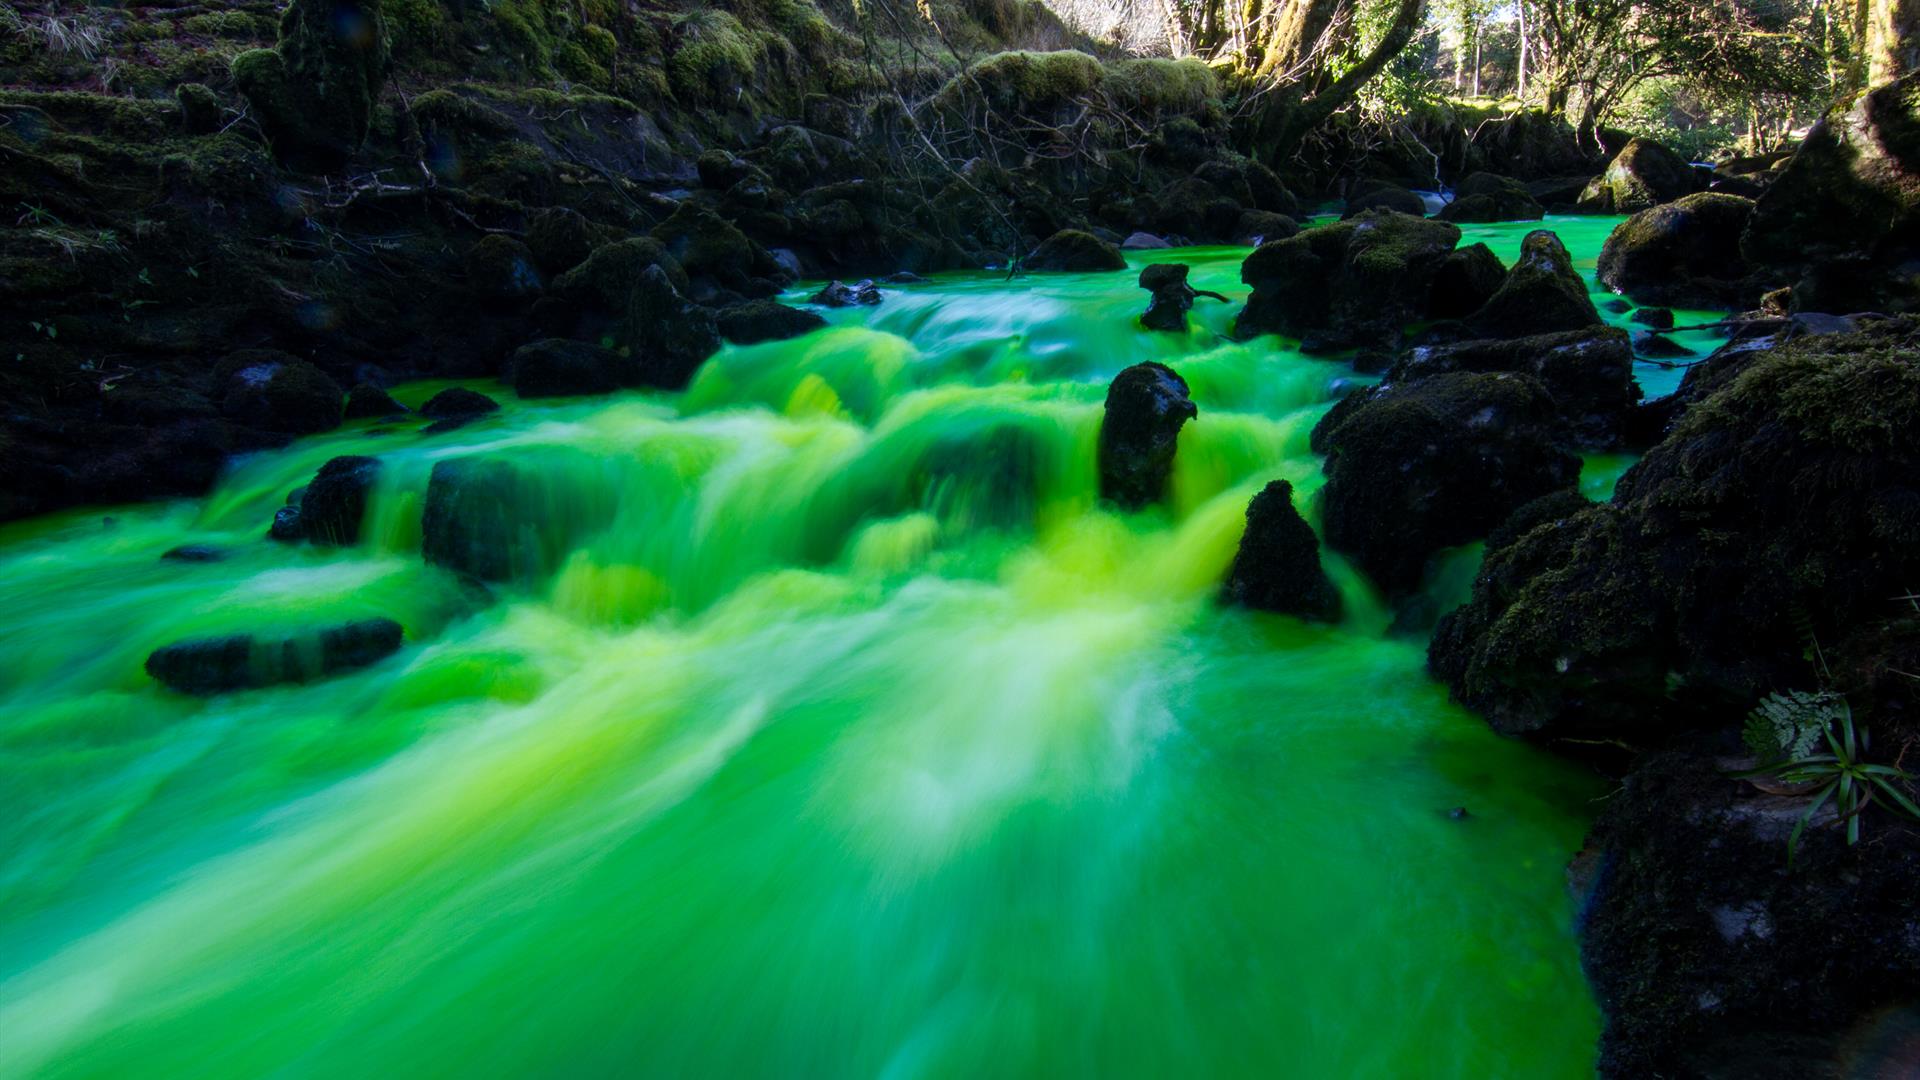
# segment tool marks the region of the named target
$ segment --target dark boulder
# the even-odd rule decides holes
[[[520,398],[582,396],[606,394],[635,383],[634,364],[618,353],[594,344],[566,339],[545,339],[521,347],[512,354],[507,365],[507,378]]]
[[[1390,211],[1418,217],[1425,217],[1426,205],[1422,197],[1407,189],[1389,184],[1374,183],[1360,188],[1347,198],[1342,218],[1349,218],[1371,211]]]
[[[1482,223],[1541,219],[1546,211],[1529,192],[1526,186],[1515,180],[1489,173],[1482,172],[1469,175],[1456,186],[1454,200],[1445,206],[1434,216],[1438,219],[1457,223]]]
[[[1640,303],[1688,307],[1748,309],[1765,287],[1755,282],[1739,246],[1755,204],[1751,200],[1731,195],[1702,192],[1638,213],[1615,228],[1602,247],[1597,266],[1599,283]]]
[[[1285,239],[1295,235],[1300,231],[1300,225],[1292,218],[1276,212],[1261,210],[1248,210],[1241,214],[1233,232],[1232,241],[1237,244],[1256,246],[1266,242]]]
[[[1485,243],[1476,243],[1455,250],[1448,255],[1434,274],[1429,290],[1427,316],[1432,319],[1458,319],[1466,317],[1484,306],[1500,288],[1506,277],[1506,267]]]
[[[348,392],[344,412],[345,419],[377,418],[406,414],[409,410],[383,389],[368,383],[358,383]]]
[[[879,304],[884,297],[880,289],[870,280],[860,281],[850,286],[836,280],[831,282],[813,295],[808,302],[813,304],[830,307],[870,306]]]
[[[1385,211],[1368,213],[1260,246],[1242,263],[1241,280],[1253,290],[1234,327],[1240,338],[1271,332],[1301,339],[1313,350],[1335,350],[1357,346],[1397,345],[1402,327],[1425,316],[1432,282],[1460,238],[1458,228],[1450,224]]]
[[[1633,214],[1702,190],[1705,185],[1701,176],[1688,162],[1657,142],[1644,138],[1633,138],[1608,165],[1604,173],[1592,181],[1583,192],[1579,204],[1581,210],[1594,213]]]
[[[468,250],[466,265],[469,285],[474,293],[485,300],[510,303],[528,301],[538,296],[542,289],[543,279],[532,250],[525,243],[507,236],[495,234],[483,237]]]
[[[583,263],[598,248],[620,240],[619,232],[595,222],[579,212],[565,207],[544,207],[528,214],[525,243],[540,270],[549,276],[564,274]]]
[[[1804,336],[1747,352],[1706,377],[1716,388],[1684,409],[1671,434],[1619,480],[1613,500],[1489,551],[1471,601],[1444,620],[1430,648],[1430,666],[1456,696],[1501,731],[1548,740],[1597,740],[1643,746],[1742,710],[1773,689],[1809,684],[1808,635],[1830,643],[1854,628],[1893,616],[1920,571],[1920,371],[1906,342],[1917,328],[1911,320],[1884,320],[1852,333]]]
[[[358,542],[369,495],[381,469],[380,459],[367,456],[349,455],[334,458],[322,465],[305,489],[299,506],[299,529],[302,537],[319,546],[349,546]]]
[[[1071,229],[1058,231],[1044,241],[1028,255],[1023,264],[1026,269],[1038,271],[1105,271],[1126,269],[1126,263],[1116,246],[1086,232]]]
[[[788,277],[770,254],[720,215],[685,201],[649,234],[683,269],[689,283],[675,286],[696,300],[705,301],[730,294],[754,298],[770,297]]]
[[[684,389],[699,366],[723,346],[712,310],[684,298],[675,288],[669,275],[659,265],[645,269],[630,296],[626,321],[632,327],[645,328],[645,335],[630,347],[630,354],[637,363],[636,378],[640,385],[667,390]]]
[[[716,328],[723,339],[738,345],[748,345],[771,341],[788,340],[828,326],[827,321],[817,313],[763,299],[750,301],[720,309],[715,315]],[[902,275],[891,275],[888,280],[892,281]],[[904,275],[918,280],[917,275]]]
[[[1661,330],[1671,330],[1675,325],[1675,316],[1671,309],[1655,307],[1634,309],[1628,321],[1641,325]]]
[[[397,652],[405,638],[401,625],[392,619],[374,618],[325,627],[315,632],[272,638],[246,634],[184,640],[153,651],[145,662],[145,671],[156,681],[180,693],[203,696],[289,683],[304,683],[367,666]]]
[[[1499,288],[1484,306],[1467,318],[1466,323],[1471,332],[1483,337],[1516,337],[1603,326],[1603,322],[1588,293],[1586,284],[1573,268],[1570,255],[1555,233],[1547,230],[1533,230],[1523,240],[1521,252]]]
[[[297,435],[319,433],[338,427],[343,415],[343,392],[336,382],[313,365],[285,353],[267,349],[249,349],[228,355],[215,370],[216,385],[221,387],[219,402],[223,416],[256,429]]]
[[[1139,285],[1150,292],[1152,297],[1148,308],[1141,318],[1141,325],[1149,329],[1183,333],[1187,328],[1187,315],[1198,296],[1207,296],[1224,302],[1227,298],[1217,293],[1195,290],[1187,282],[1189,267],[1184,264],[1151,264],[1140,271]]]
[[[1634,355],[1643,359],[1657,361],[1675,360],[1691,357],[1695,354],[1686,347],[1674,341],[1663,333],[1649,330],[1634,332],[1632,336],[1632,348]]]
[[[1293,616],[1309,621],[1338,622],[1342,611],[1342,597],[1321,564],[1318,538],[1293,505],[1293,487],[1286,479],[1271,482],[1251,500],[1246,513],[1246,526],[1226,581],[1222,597],[1229,603]]]
[[[1119,246],[1124,250],[1152,250],[1165,249],[1171,246],[1166,240],[1158,236],[1142,231],[1135,231],[1127,236]]]
[[[213,545],[203,544],[188,544],[176,546],[162,553],[160,558],[165,561],[203,563],[223,561],[228,553],[223,549]]]
[[[1180,428],[1198,414],[1185,381],[1169,367],[1148,361],[1122,370],[1109,386],[1098,443],[1098,461],[1101,497],[1131,511],[1161,500],[1170,476]]]
[[[471,418],[498,411],[500,407],[496,401],[484,394],[461,387],[452,387],[435,394],[422,405],[419,411],[424,416],[436,419]]]
[[[1596,451],[1619,448],[1642,394],[1633,376],[1634,355],[1627,332],[1610,326],[1508,339],[1485,339],[1410,349],[1390,371],[1386,380],[1397,385],[1451,372],[1518,373],[1536,378],[1550,393],[1558,420],[1553,441],[1567,447]]]
[[[1556,447],[1557,407],[1547,389],[1529,375],[1455,372],[1404,384],[1387,384],[1349,397],[1324,418],[1313,439],[1325,449],[1327,482],[1321,496],[1322,524],[1328,546],[1347,555],[1392,598],[1406,598],[1421,585],[1430,558],[1440,550],[1483,538],[1517,507],[1550,492],[1576,485],[1581,461]]]
[[[1868,811],[1861,845],[1849,847],[1829,816],[1801,836],[1792,873],[1787,868],[1786,843],[1805,801],[1767,794],[1725,775],[1742,762],[1738,740],[1728,737],[1646,757],[1608,799],[1574,871],[1588,886],[1579,927],[1582,961],[1605,1019],[1598,1065],[1602,1077],[1736,1077],[1781,1080],[1820,1077],[1907,1075],[1911,1070],[1914,986],[1920,985],[1920,935],[1913,930],[1912,898],[1920,888],[1920,835],[1883,811]],[[1888,763],[1899,748],[1881,738],[1873,746]]]
[[[604,528],[613,515],[615,499],[572,454],[546,456],[470,456],[437,462],[430,475],[422,520],[422,554],[426,562],[487,582],[527,582],[552,572],[593,531]]]

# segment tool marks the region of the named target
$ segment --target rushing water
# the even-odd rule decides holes
[[[62,515],[0,531],[0,1075],[409,1075],[413,1074],[1585,1076],[1598,1021],[1577,967],[1562,869],[1602,792],[1578,771],[1488,732],[1423,675],[1421,645],[1385,637],[1386,613],[1338,557],[1327,562],[1349,598],[1346,624],[1324,629],[1214,605],[1251,494],[1276,476],[1318,489],[1307,433],[1350,371],[1267,342],[1227,343],[1232,308],[1205,300],[1187,337],[1140,332],[1134,275],[954,276],[899,290],[806,339],[723,351],[685,394],[521,404],[446,436],[367,422],[239,463],[208,499]],[[505,453],[575,494],[526,513],[573,550],[550,578],[484,595],[419,560],[421,498],[433,463],[473,453]],[[380,613],[405,624],[407,647],[375,667],[325,682],[196,700],[161,691],[141,671],[152,648],[208,632],[313,626]],[[1170,362],[1191,382],[1201,416],[1183,432],[1168,509],[1124,516],[1097,507],[1093,453],[1106,381],[1143,358]],[[361,547],[328,552],[262,540],[273,510],[328,457],[377,453],[385,462]],[[1193,249],[1196,285],[1239,295],[1237,249]],[[1588,264],[1611,219],[1554,222]],[[221,563],[161,562],[160,553],[186,541],[230,548]],[[1510,259],[1524,226],[1469,228]],[[1622,462],[1599,460],[1590,483],[1603,493]]]

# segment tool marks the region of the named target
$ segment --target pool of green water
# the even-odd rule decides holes
[[[1328,556],[1349,603],[1344,624],[1325,628],[1215,606],[1251,494],[1282,476],[1310,499],[1321,480],[1306,436],[1351,372],[1269,341],[1225,341],[1233,307],[1204,300],[1188,336],[1146,334],[1131,323],[1145,300],[1130,274],[1030,276],[947,274],[800,340],[723,351],[686,392],[529,404],[499,390],[503,412],[445,436],[365,421],[237,464],[208,498],[64,514],[0,529],[0,1076],[398,1075],[1551,1077],[1589,1075],[1598,1018],[1577,966],[1564,873],[1602,789],[1581,772],[1487,731],[1424,675],[1422,645],[1386,637],[1387,614],[1349,567]],[[552,576],[483,594],[419,559],[422,494],[433,463],[470,454],[502,454],[587,496],[524,507],[527,527],[576,537]],[[152,648],[199,634],[315,626],[376,614],[401,621],[408,644],[390,660],[332,681],[198,700],[163,692],[141,670]],[[1106,381],[1145,358],[1172,363],[1192,385],[1201,416],[1183,431],[1167,508],[1125,516],[1097,506],[1094,449]],[[384,460],[361,546],[340,552],[264,540],[274,509],[327,458],[350,452]],[[1237,249],[1192,249],[1196,284],[1240,296]],[[1610,222],[1553,222],[1588,263]],[[182,542],[227,548],[220,563],[161,561]],[[1527,225],[1469,228],[1509,257]],[[1623,462],[1602,459],[1588,483],[1602,493]]]

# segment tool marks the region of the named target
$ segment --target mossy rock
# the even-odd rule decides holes
[[[1517,337],[1599,327],[1604,324],[1579,274],[1574,270],[1570,254],[1554,232],[1539,228],[1524,237],[1520,253],[1497,292],[1465,322],[1473,333],[1487,337]]]
[[[1117,103],[1131,110],[1171,114],[1199,114],[1220,101],[1221,89],[1219,77],[1209,65],[1193,56],[1176,60],[1153,58],[1126,60],[1109,65],[1104,87]]]
[[[676,99],[689,106],[730,106],[740,101],[745,91],[756,82],[757,70],[764,53],[764,44],[730,13],[712,8],[701,8],[676,20],[668,43],[667,81]]]
[[[1749,280],[1752,274],[1741,252],[1741,239],[1755,208],[1752,200],[1737,196],[1703,191],[1639,213],[1617,226],[1604,243],[1598,258],[1597,275],[1601,284],[1642,304],[1750,310],[1766,285]]]
[[[218,130],[224,122],[224,110],[214,92],[205,85],[197,83],[185,83],[176,88],[175,95],[179,104],[182,128],[190,134],[209,134]]]
[[[345,393],[336,382],[309,362],[275,350],[255,349],[236,352],[224,359],[214,371],[223,415],[255,429],[292,434],[310,434],[331,430],[341,423]]]
[[[1078,51],[1051,52],[1001,52],[982,58],[954,76],[935,97],[936,107],[963,113],[980,104],[1006,113],[1032,115],[1048,113],[1104,86],[1107,71],[1096,58]]]
[[[1403,327],[1425,316],[1432,283],[1460,238],[1455,225],[1387,211],[1374,211],[1260,246],[1242,263],[1241,280],[1254,290],[1236,321],[1236,334],[1243,337],[1272,332],[1298,338],[1317,351],[1397,345]]]
[[[278,159],[291,167],[313,171],[336,170],[357,152],[366,136],[389,63],[387,35],[379,0],[294,0],[282,17],[278,44],[272,49],[251,50],[234,58],[232,70],[235,83],[248,100]]]
[[[1580,208],[1589,212],[1633,214],[1701,190],[1705,187],[1704,179],[1689,163],[1659,143],[1645,138],[1633,138],[1609,164],[1602,175],[1594,179],[1581,196]]]
[[[1221,595],[1227,602],[1318,622],[1338,622],[1343,608],[1342,597],[1322,566],[1318,538],[1294,505],[1292,485],[1284,479],[1270,482],[1251,500],[1246,511],[1246,525]]]
[[[1044,271],[1100,271],[1125,270],[1126,262],[1116,246],[1083,231],[1063,230],[1049,237],[1031,252],[1022,263],[1026,269]]]
[[[525,243],[507,236],[495,234],[484,237],[470,248],[465,260],[469,284],[476,295],[488,300],[513,302],[530,300],[542,291],[542,277],[532,250]]]

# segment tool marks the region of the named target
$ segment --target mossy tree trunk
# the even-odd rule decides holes
[[[1885,85],[1920,69],[1920,0],[1863,0],[1866,18],[1865,36],[1866,84],[1869,88]]]

